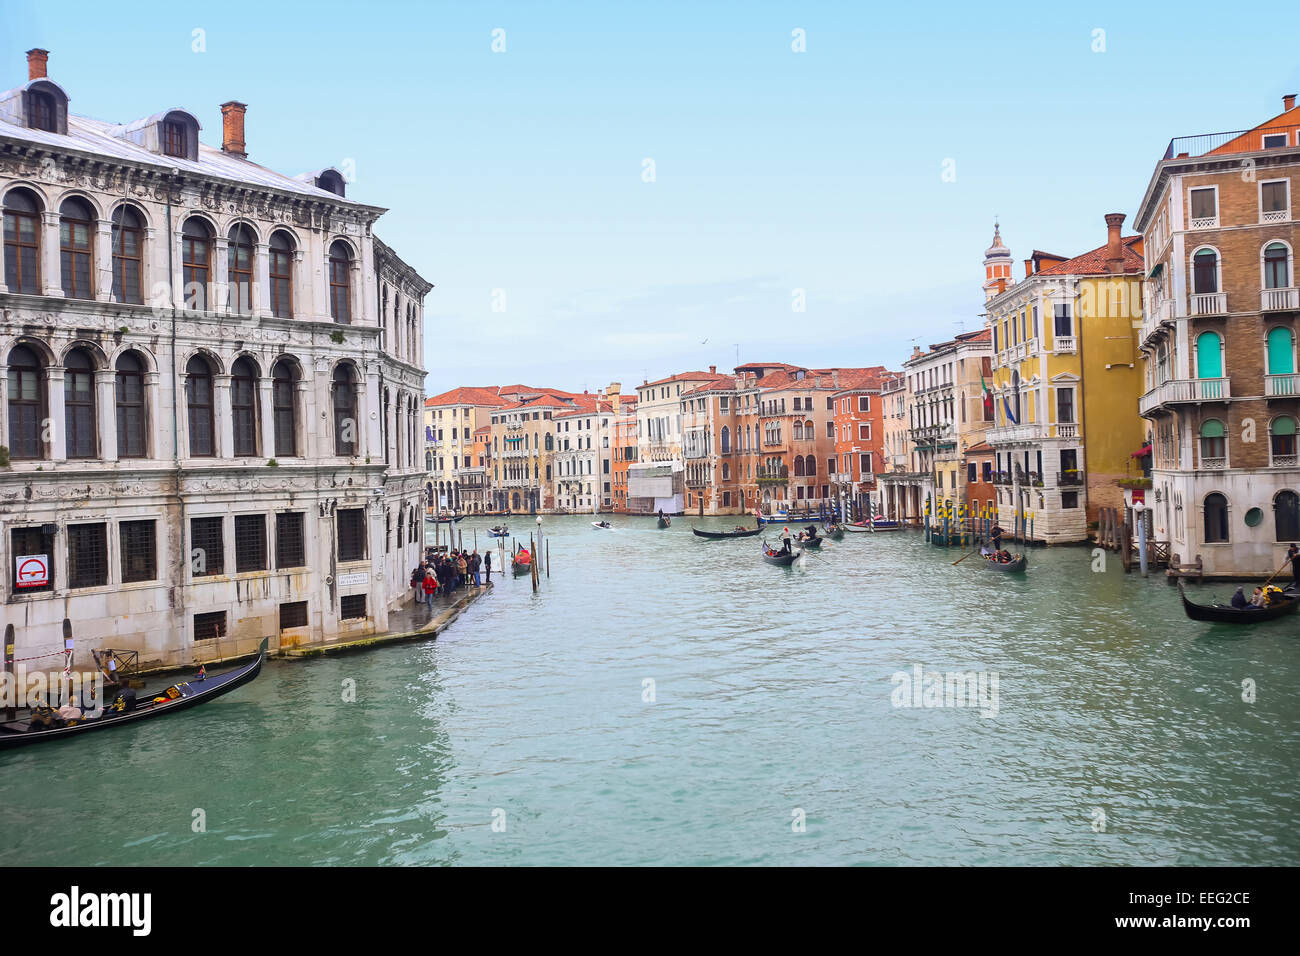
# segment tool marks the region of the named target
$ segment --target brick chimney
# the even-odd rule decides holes
[[[1296,99],[1296,94],[1287,94],[1283,96],[1284,107],[1284,111],[1289,111],[1294,108]]]
[[[1033,258],[1024,259],[1025,277],[1028,278],[1033,276]]]
[[[223,151],[246,159],[244,122],[247,105],[236,101],[229,101],[220,105],[223,121]]]
[[[1127,215],[1119,213],[1105,214],[1108,233],[1106,252],[1106,259],[1108,271],[1113,274],[1123,273],[1124,269],[1121,236],[1121,227]]]
[[[710,364],[709,369],[710,374],[716,374],[716,365],[711,365]]]
[[[47,63],[49,51],[37,47],[27,51],[28,72],[30,81],[47,77]]]

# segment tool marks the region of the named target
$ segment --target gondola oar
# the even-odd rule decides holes
[[[950,563],[954,566],[958,564],[982,550],[983,546],[982,544],[981,547],[976,549],[972,551],[955,561]]]
[[[1283,565],[1270,575],[1261,587],[1267,587],[1273,579],[1275,577],[1290,563],[1290,557],[1284,561]]]

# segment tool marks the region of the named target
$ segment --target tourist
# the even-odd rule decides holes
[[[1250,602],[1250,606],[1254,608],[1261,609],[1268,605],[1268,599],[1262,587],[1255,587],[1254,593]]]
[[[427,605],[432,609],[433,605],[434,597],[438,589],[438,582],[431,570],[426,570],[422,586]]]
[[[472,553],[469,559],[468,564],[469,573],[473,578],[473,582],[476,587],[481,587],[481,582],[479,570],[481,563],[481,559],[476,549]]]
[[[457,559],[457,569],[460,586],[468,586],[468,562],[464,552],[459,552]]]
[[[411,574],[410,581],[410,585],[413,590],[416,603],[424,599],[423,584],[428,565],[427,561],[421,561],[414,569]]]
[[[486,582],[490,583],[491,572],[492,568],[492,553],[490,549],[484,556],[484,565],[486,573]]]
[[[80,720],[82,716],[82,712],[81,708],[77,706],[75,700],[70,697],[57,711],[57,716],[62,722],[66,723],[72,721]]]
[[[1249,602],[1245,596],[1243,588],[1239,586],[1234,593],[1231,599],[1231,606],[1242,611],[1249,606]]]

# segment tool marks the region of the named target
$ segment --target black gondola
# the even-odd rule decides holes
[[[764,540],[763,552],[762,556],[764,561],[770,564],[781,566],[790,566],[803,553],[802,550],[793,550],[788,553],[771,549]]]
[[[47,729],[29,730],[29,721],[16,721],[0,724],[0,750],[62,739],[110,727],[115,727],[190,708],[228,693],[256,678],[260,672],[267,651],[267,639],[263,638],[256,661],[217,676],[209,676],[201,681],[179,682],[158,695],[171,698],[156,704],[153,699],[139,703],[131,710],[117,713],[108,708],[101,717],[84,719],[71,725]]]
[[[842,540],[845,536],[845,532],[842,526],[834,524],[828,524],[825,529],[826,533],[826,537],[836,541]]]
[[[994,560],[988,556],[983,557],[984,565],[986,569],[998,572],[1007,573],[1020,573],[1026,571],[1027,567],[1027,558],[1023,555],[1018,555],[1010,561],[1005,563]]]
[[[802,547],[812,550],[816,550],[821,548],[824,539],[820,536],[810,536],[805,532],[799,534],[796,539]]]
[[[657,527],[660,529],[665,529],[669,527],[671,523],[670,517],[660,515],[657,520]]]
[[[1253,608],[1240,609],[1230,605],[1218,604],[1201,605],[1191,602],[1186,596],[1183,584],[1180,580],[1179,589],[1184,611],[1189,619],[1200,621],[1239,624],[1252,624],[1275,619],[1295,612],[1300,605],[1300,595],[1289,589],[1283,592],[1281,601],[1262,608]]]
[[[692,531],[694,535],[702,538],[714,540],[722,539],[750,537],[759,534],[763,528],[747,529],[739,529],[727,532],[703,531],[692,527]]]

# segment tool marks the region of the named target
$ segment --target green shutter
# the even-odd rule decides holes
[[[1197,378],[1218,378],[1223,377],[1221,348],[1221,339],[1215,332],[1204,332],[1196,339],[1197,365]]]
[[[1268,374],[1290,374],[1295,371],[1292,344],[1292,336],[1289,329],[1278,327],[1269,332],[1267,338]]]
[[[1272,422],[1271,433],[1274,435],[1283,435],[1287,436],[1296,434],[1296,424],[1294,419],[1288,416],[1280,416]]]
[[[1223,423],[1219,420],[1211,419],[1204,422],[1201,428],[1201,437],[1206,438],[1222,438],[1224,435],[1224,428]]]

